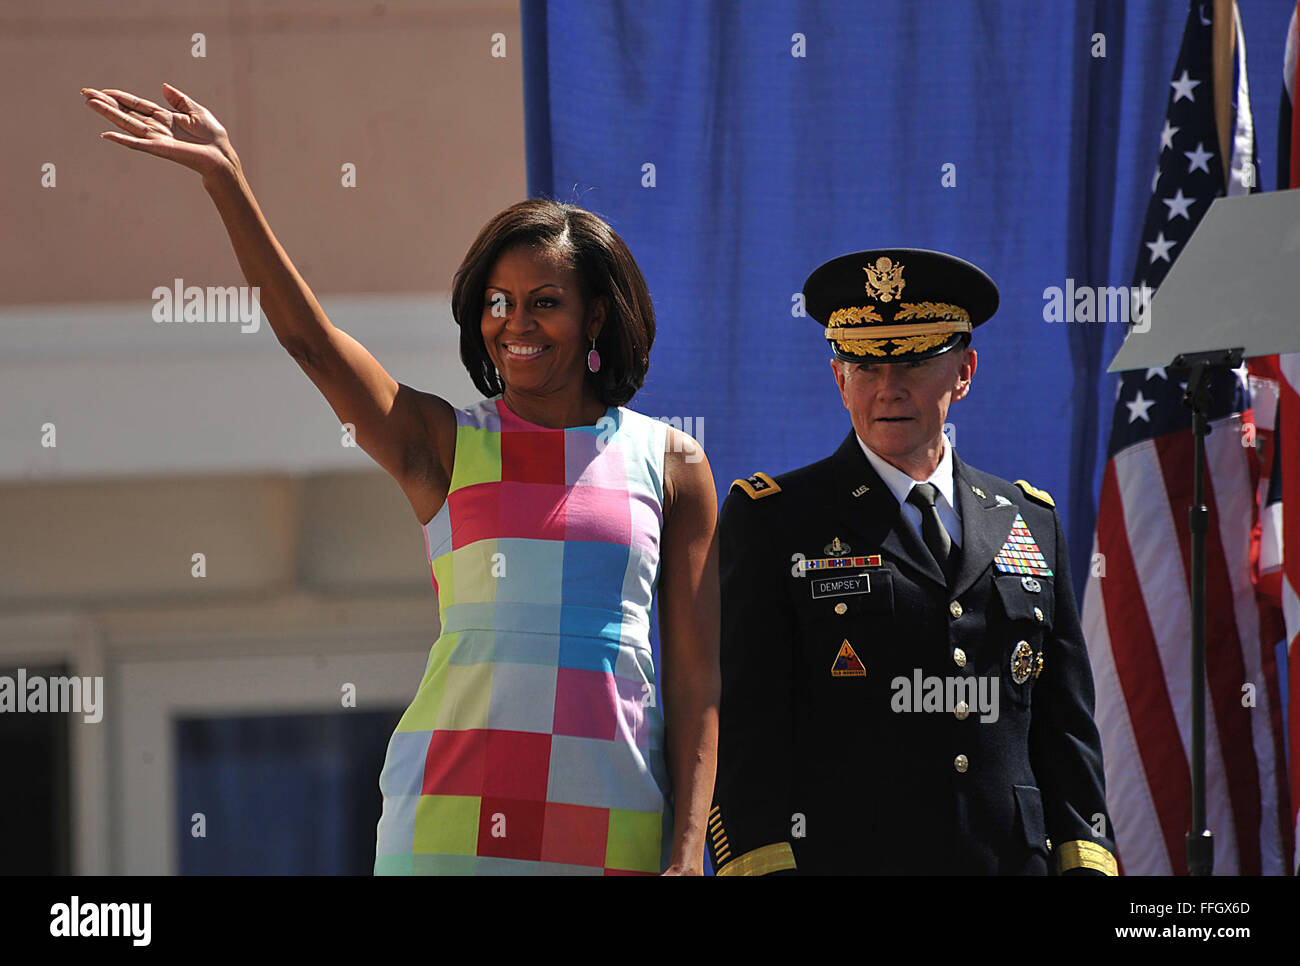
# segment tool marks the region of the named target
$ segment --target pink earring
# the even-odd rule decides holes
[[[599,372],[601,365],[601,360],[598,352],[595,347],[595,340],[593,339],[591,344],[591,348],[587,356],[587,366],[590,372],[595,373]]]

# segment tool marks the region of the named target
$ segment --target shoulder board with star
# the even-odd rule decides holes
[[[1055,506],[1054,500],[1048,492],[1033,486],[1023,479],[1019,479],[1014,481],[1026,494],[1039,502],[1051,507]]]
[[[735,479],[731,486],[732,491],[738,487],[746,493],[754,501],[780,492],[781,488],[771,477],[762,472],[758,472],[746,479]]]

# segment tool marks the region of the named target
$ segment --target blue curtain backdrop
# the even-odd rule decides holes
[[[1123,337],[1119,325],[1043,322],[1045,287],[1130,284],[1154,170],[1171,74],[1188,8],[1181,0],[979,2],[975,0],[595,2],[588,0],[524,0],[522,7],[529,193],[578,203],[604,216],[625,239],[649,280],[659,327],[646,386],[630,406],[651,416],[692,418],[723,496],[733,478],[760,470],[775,474],[829,455],[851,426],[835,389],[820,325],[791,315],[792,299],[810,270],[833,255],[873,247],[926,247],[953,252],[983,267],[1001,288],[1001,310],[974,334],[979,363],[971,396],[950,410],[958,450],[969,463],[1009,479],[1024,478],[1054,495],[1069,542],[1076,593],[1082,597],[1116,383],[1103,372]],[[1240,0],[1263,189],[1273,189],[1284,34],[1293,0]],[[944,164],[955,165],[955,187],[941,185]],[[655,165],[655,187],[642,187],[645,164]],[[793,56],[795,33],[805,37],[806,56]],[[1096,33],[1104,36],[1105,57],[1094,57]]]

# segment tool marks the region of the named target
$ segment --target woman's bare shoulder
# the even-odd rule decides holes
[[[706,515],[709,503],[716,505],[716,496],[711,468],[702,446],[693,436],[668,425],[665,437],[664,470],[664,500],[666,513],[671,513],[675,505],[684,502],[695,504],[697,512],[703,509]]]

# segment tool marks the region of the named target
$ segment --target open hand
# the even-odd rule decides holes
[[[226,131],[210,111],[177,89],[163,83],[164,95],[172,107],[168,109],[146,99],[121,90],[82,88],[88,106],[117,125],[125,134],[114,131],[104,132],[99,136],[127,147],[174,161],[207,176],[223,168],[238,165],[238,158],[230,144]]]

